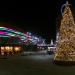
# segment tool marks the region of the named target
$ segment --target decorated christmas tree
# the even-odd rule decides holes
[[[69,6],[71,5],[69,4],[68,3],[67,1],[66,4],[63,5],[62,8],[65,7],[62,13],[62,18],[60,28],[58,41],[56,46],[56,50],[54,60],[57,61],[75,61],[75,28],[74,19],[71,11]]]

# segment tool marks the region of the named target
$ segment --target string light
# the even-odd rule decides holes
[[[56,50],[54,60],[63,61],[75,61],[75,29],[74,31],[75,27],[74,18],[73,19],[72,13],[70,9],[69,5],[66,5],[64,11],[61,22],[60,30],[59,35],[58,41],[56,46]]]

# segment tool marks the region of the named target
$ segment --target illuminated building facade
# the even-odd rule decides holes
[[[39,44],[40,45],[46,42],[45,41],[45,40],[41,38],[36,37],[38,36],[31,35],[31,33],[26,32],[28,33],[23,33],[10,28],[4,27],[0,27],[0,53],[1,55],[8,54],[12,54],[17,53],[22,51],[25,45],[29,42],[33,43],[32,44],[37,46]]]
[[[4,27],[0,27],[0,54],[2,55],[9,54],[13,54],[18,53],[22,51],[22,44],[25,44],[29,39],[28,35],[21,32],[19,32],[15,30],[8,28]]]
[[[46,40],[41,37],[37,37],[39,36],[33,34],[29,32],[27,32],[28,37],[29,35],[29,40],[27,41],[31,41],[34,45],[40,46],[39,45],[41,46],[46,44],[45,41]]]

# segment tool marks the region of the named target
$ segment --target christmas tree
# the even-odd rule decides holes
[[[65,9],[64,7],[64,12],[62,14],[62,18],[60,28],[58,41],[56,46],[56,50],[54,60],[59,61],[75,61],[75,28],[74,19],[71,11],[69,6],[70,4],[69,5],[67,1],[65,5],[64,3]]]

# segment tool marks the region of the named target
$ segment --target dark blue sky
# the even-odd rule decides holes
[[[56,29],[56,25],[58,26],[60,23],[61,19],[61,15],[60,8],[61,10],[61,5],[67,1],[65,0],[54,0],[36,1],[37,0],[33,1],[32,0],[30,1],[26,0],[28,1],[23,0],[25,1],[20,0],[18,1],[14,0],[10,1],[12,0],[8,1],[1,1],[0,4],[0,21],[5,20],[3,21],[7,20],[5,21],[10,21],[15,24],[16,29],[17,28],[20,28],[26,31],[30,31],[34,33],[35,34],[37,33],[38,34],[45,38],[47,38],[50,42],[50,38],[54,38],[55,40]],[[73,14],[75,11],[75,0],[68,0],[71,5],[72,3]]]

